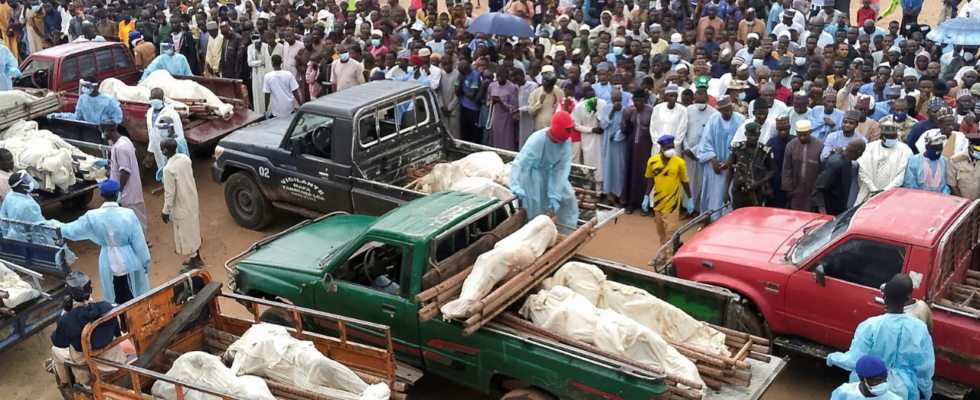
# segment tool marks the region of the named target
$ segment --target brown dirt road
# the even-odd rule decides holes
[[[203,257],[206,263],[205,269],[218,279],[227,282],[223,262],[246,248],[252,243],[301,221],[300,217],[286,213],[279,213],[274,223],[262,232],[251,231],[238,227],[229,215],[225,205],[222,187],[210,180],[211,159],[197,159],[194,164],[202,214]],[[42,362],[50,356],[50,328],[0,355],[0,397],[4,400],[58,400],[60,396],[54,387],[54,378],[43,370]],[[656,253],[658,240],[652,219],[632,215],[621,218],[618,223],[604,228],[586,250],[589,255],[606,258],[630,265],[642,266]],[[824,366],[822,361],[795,355],[790,365],[763,400],[826,400],[835,387],[846,381],[847,375],[838,370],[832,370]],[[184,259],[173,252],[174,247],[172,227],[162,223],[159,217],[162,199],[153,197],[148,193],[160,184],[154,182],[145,186],[146,202],[150,227],[146,237],[155,245],[151,250],[153,260],[150,273],[151,284],[157,285],[176,275]],[[435,377],[427,377],[408,393],[416,400],[448,399],[465,397],[475,399],[487,398],[446,380]],[[98,247],[89,242],[74,242],[69,245],[79,258],[72,267],[94,277],[98,274]],[[922,22],[934,23],[938,17],[940,1],[929,1],[919,18]],[[64,212],[58,206],[44,210],[45,217],[72,220],[81,214]],[[882,27],[898,16],[899,12],[882,22]],[[101,298],[101,289],[96,285],[94,297]],[[97,207],[101,202],[97,198],[89,207]],[[401,0],[407,8],[409,1]]]

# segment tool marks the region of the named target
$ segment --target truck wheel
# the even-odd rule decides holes
[[[71,210],[78,210],[86,208],[92,200],[94,196],[94,190],[88,192],[84,194],[79,195],[63,200],[60,202],[62,206]]]
[[[227,206],[231,215],[240,226],[254,230],[262,229],[271,222],[273,215],[273,207],[270,201],[264,196],[254,178],[248,172],[240,171],[232,175],[225,183],[225,197]]]
[[[764,338],[771,339],[771,333],[761,314],[754,305],[743,297],[740,303],[729,306],[726,321],[727,328],[747,333]]]
[[[500,400],[554,400],[555,397],[537,388],[519,388],[506,393]]]

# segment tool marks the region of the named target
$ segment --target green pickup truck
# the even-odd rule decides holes
[[[238,293],[280,301],[345,316],[389,325],[398,360],[406,369],[416,372],[410,382],[425,372],[435,374],[488,394],[500,394],[507,399],[671,399],[664,377],[567,345],[492,323],[465,337],[462,324],[437,317],[421,323],[415,295],[439,283],[440,265],[466,257],[474,260],[479,251],[472,244],[484,234],[507,222],[516,211],[514,203],[461,192],[441,192],[414,200],[379,217],[335,213],[305,222],[257,243],[226,263],[232,288]],[[641,287],[679,307],[699,319],[725,326],[730,312],[738,306],[739,297],[726,289],[684,281],[611,262],[577,255],[572,259],[595,264],[612,280]],[[752,384],[747,387],[724,386],[720,391],[709,391],[704,399],[749,400],[759,399],[785,365],[785,360],[773,356],[769,362],[752,361]],[[373,333],[348,330],[367,342],[382,342]],[[325,321],[305,321],[313,328],[329,333],[332,327]]]

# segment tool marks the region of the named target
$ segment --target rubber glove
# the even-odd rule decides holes
[[[264,114],[264,116],[266,120],[270,119],[270,113],[269,111],[265,111]]]
[[[101,168],[105,167],[108,163],[109,162],[105,159],[99,159],[93,163],[93,167],[97,168]]]
[[[550,199],[550,206],[555,214],[557,215],[560,209],[560,205],[559,201],[554,199]]]
[[[685,207],[688,213],[689,214],[693,214],[694,210],[694,199],[692,198],[688,198]]]
[[[526,194],[522,188],[518,187],[512,187],[511,189],[513,194],[519,199],[523,201],[526,197]]]
[[[54,114],[49,114],[45,117],[50,120],[51,119],[56,115]]]
[[[641,207],[644,212],[648,212],[649,211],[650,197],[649,195],[645,195],[643,201],[641,205]]]

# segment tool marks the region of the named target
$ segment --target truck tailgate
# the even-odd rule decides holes
[[[238,129],[258,121],[265,117],[261,113],[245,108],[236,111],[230,120],[217,119],[213,120],[203,119],[195,119],[190,121],[184,128],[185,138],[189,145],[199,146],[217,142],[218,139]]]
[[[707,394],[703,397],[703,400],[758,400],[762,398],[775,380],[778,375],[782,372],[788,362],[788,358],[782,358],[774,356],[770,356],[770,362],[766,362],[750,359],[745,360],[751,367],[752,379],[748,387],[732,385],[725,385],[719,390],[709,390]]]

